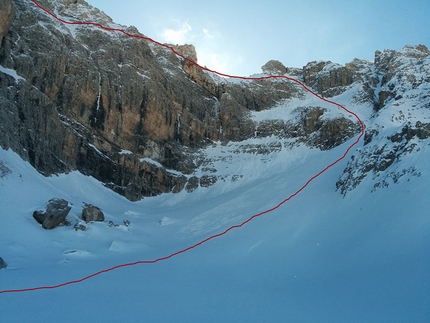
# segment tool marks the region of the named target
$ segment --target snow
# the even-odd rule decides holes
[[[148,157],[144,158],[140,158],[140,160],[139,158],[140,162],[146,162],[154,165],[160,168],[164,167],[158,162],[150,158],[146,158]]]
[[[145,320],[151,322],[228,322],[295,321],[312,322],[355,321],[359,322],[402,321],[426,322],[429,312],[430,259],[426,255],[430,246],[430,220],[427,213],[428,171],[420,177],[413,177],[370,194],[374,180],[366,178],[358,188],[344,198],[334,190],[334,184],[345,165],[343,161],[313,182],[300,194],[277,210],[256,219],[244,226],[181,255],[159,263],[118,269],[78,284],[55,290],[0,295],[0,312],[11,321],[59,321],[66,322],[102,320],[108,322]],[[79,278],[120,263],[156,259],[185,248],[246,219],[253,214],[272,207],[297,190],[306,180],[340,155],[349,143],[342,146],[327,152],[302,147],[282,150],[264,161],[251,154],[230,154],[234,146],[215,145],[206,153],[212,157],[224,151],[233,157],[226,163],[224,171],[241,172],[244,180],[220,182],[209,188],[200,188],[193,193],[167,194],[133,203],[106,188],[94,179],[75,172],[65,175],[43,177],[11,151],[0,150],[0,159],[10,171],[0,181],[0,223],[1,256],[10,266],[0,272],[0,290],[56,284]],[[106,217],[105,223],[89,223],[86,231],[75,231],[72,226],[63,226],[50,231],[43,230],[32,218],[32,211],[41,207],[52,197],[63,197],[74,204],[68,218],[73,224],[79,220],[83,201],[101,207]],[[420,155],[411,153],[404,163],[422,170],[428,169],[430,146],[421,143]],[[123,225],[124,220],[130,220],[130,226]],[[108,220],[118,225],[109,227]],[[247,166],[253,156],[257,160]]]
[[[99,71],[98,74],[98,89],[97,102],[96,111],[98,112],[100,110],[100,106],[102,90],[102,84],[101,75]],[[97,121],[97,120],[98,119],[94,120]]]
[[[18,83],[20,80],[24,81],[26,80],[22,77],[18,75],[16,71],[12,69],[6,68],[0,65],[0,72],[1,72],[8,75],[12,76],[15,80]]]
[[[307,93],[305,98],[296,98],[288,99],[280,103],[273,108],[267,110],[257,111],[251,112],[251,116],[252,120],[256,122],[260,122],[266,120],[280,120],[287,121],[291,120],[294,116],[296,114],[306,107],[312,106],[321,107],[326,109],[323,116],[324,118],[331,119],[338,117],[343,117],[350,118],[351,116],[344,111],[337,108],[333,108],[333,104],[326,102],[322,101],[313,95]],[[340,101],[348,101],[343,99]],[[341,102],[335,101],[339,103]]]
[[[73,38],[76,38],[79,33],[86,28],[81,25],[66,24],[62,24],[63,28],[68,30],[70,34]]]
[[[120,155],[133,154],[133,152],[130,152],[132,151],[122,149],[119,153]]]
[[[100,155],[105,158],[109,158],[107,156],[100,151],[97,147],[92,144],[89,143],[88,146],[89,146],[93,149]]]
[[[151,164],[157,166],[157,167],[166,169],[168,172],[176,175],[180,176],[184,175],[180,172],[172,169],[167,169],[160,163],[150,158],[146,157],[144,158],[140,158],[139,161],[142,162],[150,163]]]

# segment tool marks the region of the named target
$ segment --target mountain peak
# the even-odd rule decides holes
[[[72,21],[88,21],[100,23],[105,24],[112,24],[113,20],[107,15],[102,11],[83,0],[38,0],[38,2],[41,6],[60,17],[67,18]]]

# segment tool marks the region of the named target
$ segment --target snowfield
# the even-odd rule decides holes
[[[428,210],[428,181],[429,145],[423,140],[419,154],[409,154],[403,161],[403,166],[412,165],[423,172],[420,177],[406,175],[399,183],[371,192],[375,180],[367,178],[354,190],[344,197],[335,190],[335,183],[347,162],[342,161],[313,182],[301,193],[277,210],[255,219],[240,229],[235,229],[188,252],[155,264],[145,264],[118,269],[79,283],[53,290],[0,294],[0,313],[9,322],[119,322],[376,322],[426,322],[430,314],[430,259],[428,252],[430,245],[430,222]],[[297,190],[305,181],[341,155],[351,141],[332,150],[323,152],[301,146],[276,154],[265,160],[256,156],[251,168],[242,161],[250,157],[243,153],[225,166],[241,168],[243,180],[220,182],[208,188],[199,188],[192,193],[167,194],[133,203],[104,187],[98,182],[77,172],[45,178],[11,151],[0,150],[3,172],[0,181],[0,255],[10,266],[0,271],[0,290],[61,284],[122,263],[160,258],[187,247],[243,221],[254,214],[272,207]],[[74,204],[68,218],[72,225],[46,231],[32,217],[32,212],[42,207],[52,197],[64,198]],[[79,220],[83,201],[98,206],[105,212],[106,222],[89,224],[86,231],[75,231],[72,226]],[[108,226],[109,220],[119,226]],[[124,220],[130,221],[129,227],[123,224]]]

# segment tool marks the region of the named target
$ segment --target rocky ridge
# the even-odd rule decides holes
[[[366,134],[364,138],[364,146],[358,149],[351,157],[346,168],[335,185],[344,196],[367,178],[371,178],[374,182],[374,190],[399,182],[405,175],[416,176],[421,176],[423,170],[419,170],[414,167],[404,169],[401,162],[404,158],[408,158],[413,152],[419,152],[422,146],[429,144],[428,140],[430,133],[430,54],[427,48],[422,45],[416,46],[406,46],[400,51],[386,50],[382,52],[376,51],[373,73],[366,73],[361,90],[357,91],[354,99],[360,102],[367,102],[368,106],[373,106],[372,114],[367,122]]]
[[[6,149],[11,148],[27,160],[40,172],[47,175],[76,170],[96,178],[112,189],[132,200],[168,192],[192,191],[198,187],[207,187],[222,179],[203,150],[219,142],[225,145],[236,141],[238,149],[246,153],[262,155],[302,143],[323,150],[330,149],[344,142],[359,132],[357,123],[344,114],[332,116],[326,107],[305,103],[307,95],[301,87],[287,80],[241,81],[229,80],[204,72],[189,62],[179,58],[167,49],[140,39],[129,38],[119,33],[107,32],[91,26],[70,26],[57,22],[27,1],[13,0],[11,6],[14,17],[3,10],[0,19],[0,30],[7,30],[0,49],[0,145]],[[323,96],[332,97],[352,92],[352,101],[368,107],[375,115],[395,102],[402,103],[413,90],[419,91],[428,81],[428,50],[423,46],[405,48],[401,52],[391,51],[377,52],[374,62],[356,59],[344,66],[330,62],[312,62],[301,68],[287,68],[280,62],[270,61],[262,67],[263,73],[295,77]],[[123,29],[130,33],[139,34],[136,28],[117,25],[106,15],[82,0],[41,0],[39,4],[68,21],[88,20]],[[275,108],[284,105],[295,111],[288,120],[279,118],[255,119],[254,114]],[[192,45],[175,46],[175,50],[197,62],[197,53]],[[250,147],[247,139],[277,137],[278,143],[260,144]],[[406,65],[421,69],[422,78],[407,68],[402,71],[402,59],[411,59]],[[236,180],[240,174],[231,174],[230,180]]]

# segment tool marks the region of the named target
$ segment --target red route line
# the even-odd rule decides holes
[[[239,224],[231,226],[222,232],[211,236],[199,242],[184,249],[175,252],[167,256],[151,260],[142,260],[134,262],[117,265],[94,273],[83,278],[55,285],[11,290],[0,290],[0,294],[11,293],[17,293],[49,289],[54,289],[82,282],[94,277],[120,268],[133,266],[143,264],[152,264],[169,259],[195,248],[209,241],[222,236],[234,229],[240,228],[257,217],[272,212],[297,195],[302,191],[315,179],[346,157],[349,152],[360,140],[364,134],[365,126],[357,114],[349,110],[340,104],[325,98],[314,92],[301,82],[293,78],[285,76],[242,77],[218,72],[202,66],[181,54],[176,51],[173,47],[159,42],[147,37],[139,35],[131,34],[121,29],[108,27],[102,25],[98,23],[90,22],[76,22],[66,21],[58,17],[54,14],[38,4],[36,0],[31,0],[37,7],[55,19],[65,24],[78,25],[91,25],[109,31],[114,31],[122,33],[130,37],[146,40],[171,50],[174,54],[206,71],[225,77],[238,79],[249,80],[280,79],[287,79],[300,85],[307,91],[321,100],[338,107],[342,109],[356,118],[360,124],[361,128],[361,132],[356,141],[349,146],[343,155],[306,181],[298,190],[272,208],[266,210],[256,214]]]

